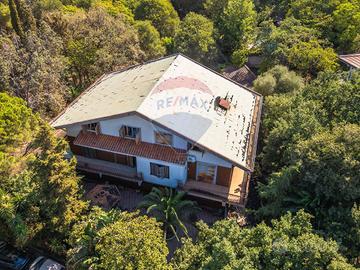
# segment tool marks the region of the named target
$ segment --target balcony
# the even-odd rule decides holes
[[[106,161],[102,160],[89,158],[77,155],[76,154],[77,164],[77,169],[88,172],[92,173],[101,174],[117,178],[120,178],[129,181],[135,182],[140,185],[142,182],[142,177],[137,174],[136,168],[131,167],[124,165]]]
[[[238,206],[245,207],[249,182],[249,178],[247,174],[242,170],[236,167],[234,167],[229,187],[198,181],[189,178],[181,188],[185,191],[190,195],[207,199],[220,202]]]

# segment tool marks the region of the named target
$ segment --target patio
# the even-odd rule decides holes
[[[142,201],[144,196],[147,193],[139,189],[130,188],[120,184],[114,183],[104,185],[104,181],[102,181],[85,178],[84,185],[85,193],[85,197],[91,200],[93,204],[99,205],[97,200],[95,203],[89,194],[99,194],[93,191],[98,190],[97,186],[107,186],[106,190],[112,190],[115,188],[108,188],[114,185],[116,190],[117,195],[115,207],[123,211],[128,211],[130,212],[138,210],[137,205]],[[206,223],[210,225],[216,221],[224,218],[224,214],[223,209],[216,209],[199,205],[202,209],[197,215],[198,220],[202,220]],[[168,242],[169,254],[168,258],[172,257],[174,252],[181,244],[174,238]],[[195,238],[197,234],[197,230],[194,225],[190,223],[186,223],[186,227],[188,228],[188,232],[190,237]],[[103,208],[107,209],[107,204],[106,202]],[[180,237],[184,236],[181,232]],[[144,211],[141,212],[144,214]]]

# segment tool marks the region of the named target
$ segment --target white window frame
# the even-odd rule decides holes
[[[97,133],[97,129],[98,129],[99,122],[96,122],[92,123],[86,124],[86,131],[90,132]]]
[[[174,137],[173,134],[169,133],[170,132],[154,131],[154,140],[156,144],[165,145],[173,146],[173,141]],[[170,142],[168,143],[162,143],[158,141],[157,140],[157,135],[158,133],[160,137],[170,136]]]
[[[130,126],[126,125],[123,125],[120,130],[123,130],[124,131],[123,136],[125,138],[132,139],[136,139],[137,135],[138,136],[140,137],[141,133],[141,128],[137,127]],[[132,130],[132,132],[134,136],[131,136],[127,135],[127,131],[130,131],[128,130]],[[138,132],[135,132],[135,130],[138,130]]]
[[[166,165],[164,165],[156,163],[150,162],[150,175],[156,176],[156,177],[164,179],[170,179],[170,166]],[[166,167],[167,169],[167,176],[166,173]],[[156,167],[151,167],[154,166]]]

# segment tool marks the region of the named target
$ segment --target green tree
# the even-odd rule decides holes
[[[188,200],[184,200],[185,192],[174,192],[174,190],[169,188],[159,189],[154,187],[150,193],[145,196],[143,201],[139,204],[138,208],[145,208],[147,213],[147,214],[152,213],[156,218],[159,222],[163,223],[164,235],[165,240],[169,232],[175,236],[179,241],[178,233],[180,228],[188,237],[188,232],[186,227],[184,223],[184,219],[188,217],[186,214],[188,215],[193,212],[198,210],[195,202]]]
[[[358,254],[360,250],[354,250],[360,243],[353,243],[353,239],[348,233],[344,233],[344,228],[351,228],[351,209],[354,203],[360,199],[360,180],[358,172],[360,168],[360,140],[360,126],[350,124],[337,127],[330,131],[323,131],[306,140],[299,143],[293,149],[293,155],[289,165],[284,167],[278,172],[272,174],[267,185],[260,185],[260,195],[266,204],[260,210],[260,214],[275,216],[280,215],[288,210],[293,211],[304,208],[314,215],[317,229],[324,230],[327,235],[347,246],[346,254]]]
[[[265,96],[277,93],[284,93],[298,91],[304,87],[303,79],[294,72],[293,71],[289,71],[287,67],[279,65],[273,66],[273,68],[262,74],[254,81],[254,90],[260,93]]]
[[[192,12],[201,13],[202,10],[203,12],[203,5],[205,1],[206,0],[196,0],[192,1],[184,0],[171,0],[172,3],[174,7],[182,19],[184,17],[189,13]]]
[[[0,57],[2,60],[0,63],[0,89],[7,90],[7,92],[24,99],[31,108],[40,113],[45,117],[54,117],[64,106],[68,94],[68,90],[63,76],[65,72],[65,64],[63,56],[61,55],[63,47],[62,41],[50,28],[45,22],[41,22],[36,32],[28,32],[26,38],[20,39],[17,35],[7,36],[0,35]]]
[[[359,36],[360,30],[360,1],[356,0],[352,1],[341,1],[334,11],[332,16],[333,20],[332,27],[333,25],[333,33],[330,37],[333,42],[341,51],[346,52],[354,52],[356,48],[356,40]]]
[[[326,41],[319,39],[320,33],[318,30],[309,28],[302,25],[301,22],[291,17],[289,17],[281,22],[280,27],[275,27],[272,22],[263,23],[261,33],[259,34],[258,41],[264,57],[263,69],[268,69],[276,64],[280,64],[291,67],[293,69],[300,72],[304,75],[314,76],[320,71],[331,71],[336,69],[337,65],[337,57],[334,51]]]
[[[288,60],[289,65],[300,72],[304,75],[310,75],[314,76],[320,71],[334,71],[338,67],[337,60],[337,55],[331,47],[323,48],[320,43],[316,40],[311,40],[307,42],[300,42],[296,44],[289,49]]]
[[[351,78],[349,72],[339,73],[334,73],[331,72],[327,73],[322,73],[314,80],[309,84],[308,84],[304,90],[303,95],[306,99],[316,101],[322,112],[320,120],[324,126],[331,127],[336,124],[347,123],[360,124],[360,110],[358,104],[360,104],[360,95],[359,91],[360,87],[360,72],[353,72]]]
[[[164,55],[166,51],[166,49],[160,37],[159,33],[153,25],[148,21],[137,21],[136,24],[139,36],[140,47],[144,52],[146,55],[146,59],[151,59],[158,58]]]
[[[139,5],[136,8],[134,12],[136,20],[147,20],[151,21],[153,25],[159,32],[162,37],[173,37],[180,22],[178,15],[171,3],[170,0],[141,0]]]
[[[88,269],[91,267],[95,267],[99,254],[97,253],[96,246],[100,239],[98,233],[102,228],[111,224],[120,219],[120,211],[113,209],[107,212],[98,207],[93,207],[88,215],[83,216],[81,220],[78,220],[76,224],[73,227],[68,241],[71,247],[67,252],[67,268],[72,269],[83,270]]]
[[[36,31],[36,24],[35,19],[32,12],[31,7],[23,0],[14,0],[16,5],[17,10],[20,22],[24,31],[25,32],[32,31]]]
[[[189,12],[186,16],[181,23],[179,28],[175,36],[174,40],[174,44],[175,50],[180,52],[198,61],[207,63],[211,63],[212,60],[214,60],[216,48],[214,37],[214,29],[213,24],[210,20],[203,16],[192,12]]]
[[[12,97],[2,93],[0,97],[0,128],[2,137],[0,151],[0,202],[1,206],[0,217],[0,235],[19,246],[23,246],[30,243],[48,248],[55,252],[64,252],[64,242],[72,225],[79,217],[86,206],[85,202],[80,199],[81,191],[79,184],[80,180],[75,171],[75,160],[66,160],[63,155],[69,147],[64,139],[57,138],[52,129],[37,115],[33,115],[21,99]]]
[[[246,61],[249,50],[253,43],[256,32],[256,13],[253,1],[249,0],[223,0],[219,1],[207,0],[205,4],[206,13],[210,16],[219,32],[219,39],[218,41],[221,46],[224,53],[228,55],[232,55],[232,61],[236,64],[240,66]]]
[[[265,114],[262,133],[264,146],[259,157],[261,165],[262,178],[269,178],[258,188],[262,199],[262,206],[258,212],[260,216],[269,218],[280,215],[289,210],[294,211],[303,207],[315,216],[314,225],[316,229],[322,230],[324,234],[340,242],[343,253],[350,258],[356,257],[359,252],[357,239],[346,233],[356,227],[351,211],[354,203],[359,200],[359,179],[358,174],[359,158],[358,139],[360,111],[357,105],[360,101],[359,88],[359,75],[355,72],[350,79],[349,73],[322,73],[302,90],[291,94],[282,94],[267,97],[265,101]]]
[[[304,0],[292,0],[290,4],[287,12],[287,16],[292,16],[297,19],[303,24],[311,28],[315,28],[321,31],[329,30],[327,26],[331,24],[332,20],[331,14],[335,6],[336,1],[326,1],[322,0],[318,1]]]
[[[113,210],[106,212],[96,207],[91,213],[75,226],[70,239],[71,248],[68,253],[68,265],[69,269],[102,269],[107,270],[130,269],[168,269],[166,258],[168,251],[165,241],[162,238],[162,232],[160,228],[160,224],[153,219],[146,216],[140,216],[136,213],[119,212],[118,210]]]
[[[198,223],[199,233],[195,243],[189,239],[185,240],[182,247],[176,251],[172,263],[175,269],[294,269],[356,269],[347,263],[345,259],[340,255],[338,247],[335,241],[327,240],[314,233],[310,221],[310,215],[300,210],[296,215],[286,214],[279,220],[272,220],[272,226],[268,226],[262,223],[252,228],[242,228],[233,220],[224,220],[216,222],[212,227],[208,227],[205,223]]]
[[[0,29],[7,29],[11,28],[10,14],[10,10],[8,5],[4,3],[0,2]]]
[[[65,54],[69,62],[69,74],[72,87],[77,95],[80,92],[102,74],[129,66],[137,63],[144,58],[144,54],[140,47],[136,29],[132,26],[120,15],[114,17],[110,15],[103,9],[90,9],[83,17],[76,13],[68,18],[66,32],[68,36],[66,39],[67,46],[65,50]]]
[[[11,23],[14,30],[18,36],[23,37],[24,35],[23,29],[20,21],[19,16],[16,5],[14,0],[8,0],[9,12],[10,10]]]
[[[221,17],[220,21],[217,25],[221,36],[221,42],[223,42],[223,47],[225,51],[232,52],[239,49],[243,49],[250,45],[253,40],[255,32],[256,16],[256,12],[254,6],[253,1],[247,0],[229,0],[222,16]]]

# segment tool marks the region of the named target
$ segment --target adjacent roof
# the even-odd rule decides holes
[[[101,134],[96,135],[95,133],[91,132],[81,132],[76,138],[73,143],[76,145],[95,149],[106,150],[114,153],[123,154],[134,156],[139,156],[144,157],[149,159],[160,160],[171,163],[185,164],[187,158],[185,150],[175,148],[163,145],[147,143],[145,142],[137,143],[133,140],[124,138]]]
[[[360,68],[360,54],[349,54],[347,55],[339,55],[340,60],[345,63],[351,66],[352,67],[356,68]]]
[[[59,128],[106,118],[113,118],[130,113],[135,113],[161,127],[167,129],[209,151],[247,170],[253,170],[255,151],[261,111],[262,97],[258,94],[182,55],[175,55],[126,69],[122,71],[108,74],[99,79],[52,122],[53,126]],[[217,106],[218,97],[225,98],[230,101],[230,110],[223,110]]]
[[[253,85],[253,81],[257,78],[255,74],[250,70],[248,66],[244,65],[243,67],[239,68],[232,66],[226,67],[223,73],[226,77],[231,79],[236,82],[242,85],[244,85],[250,87]]]

